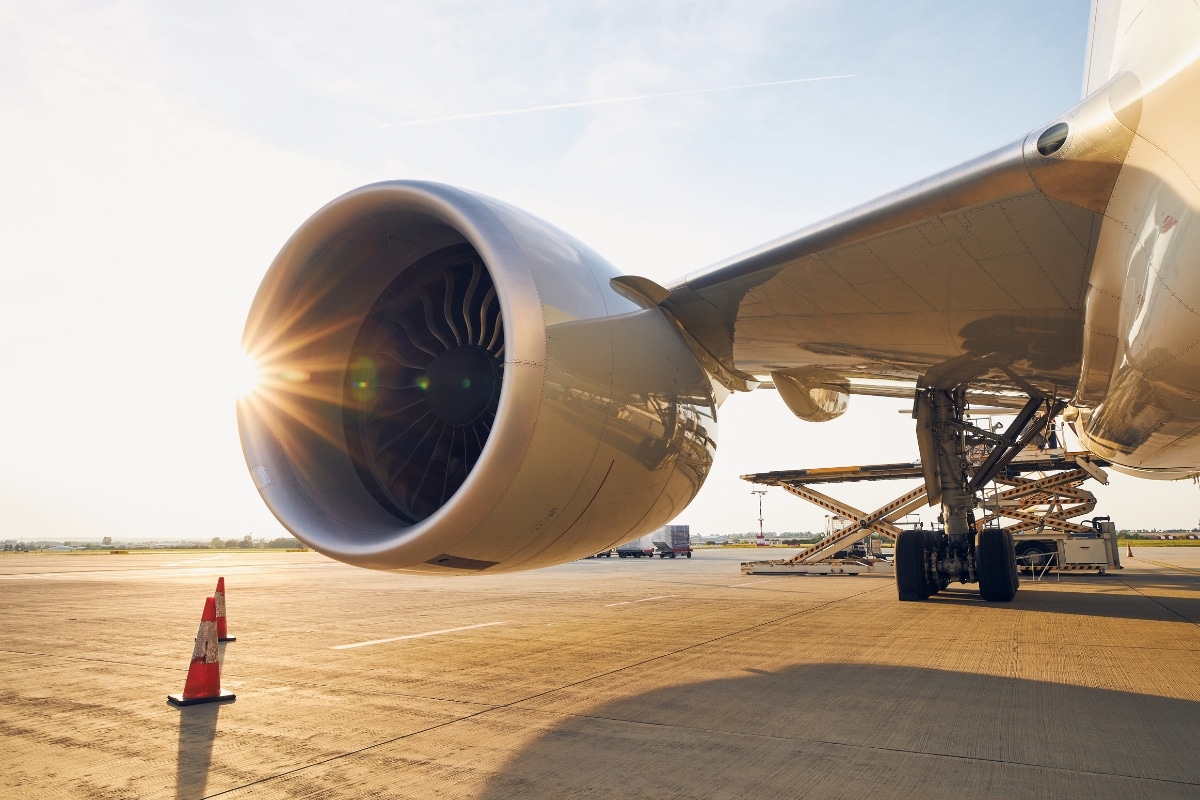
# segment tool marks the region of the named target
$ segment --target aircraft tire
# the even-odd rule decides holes
[[[1019,588],[1020,578],[1018,566],[1015,557],[1015,542],[1011,533],[1007,529],[1004,533],[1005,537],[1007,560],[1009,567],[1009,580],[1011,587],[1012,596],[1014,597]]]
[[[924,532],[917,530],[902,530],[896,541],[894,566],[899,601],[917,601],[927,599],[930,594],[925,570],[926,547]]]
[[[979,536],[976,548],[980,594],[986,602],[1011,602],[1015,597],[1019,582],[1012,535],[1004,529],[990,528],[982,531]]]

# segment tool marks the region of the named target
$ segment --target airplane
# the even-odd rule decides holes
[[[1018,585],[1011,534],[975,525],[977,493],[1056,416],[1072,424],[1086,448],[1127,473],[1153,478],[1180,478],[1200,472],[1200,11],[1191,0],[1094,0],[1081,102],[1008,144],[888,195],[663,285],[619,272],[592,249],[540,219],[491,197],[436,183],[398,180],[365,185],[333,200],[302,223],[267,271],[247,319],[242,343],[263,376],[256,390],[238,403],[239,432],[249,470],[267,507],[298,539],[332,558],[363,567],[445,575],[528,569],[575,560],[635,538],[673,519],[696,496],[713,462],[720,404],[732,393],[772,384],[793,414],[812,423],[837,418],[855,393],[912,397],[928,503],[940,506],[943,532],[905,531],[895,547],[899,599],[923,600],[953,582],[976,584],[985,601],[1011,602]],[[979,402],[1011,406],[1017,413],[1004,433],[974,428],[966,413]],[[992,448],[986,462],[972,467],[965,448],[984,443]]]

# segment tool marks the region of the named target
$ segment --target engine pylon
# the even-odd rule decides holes
[[[168,702],[177,706],[184,706],[210,702],[231,701],[235,699],[235,694],[221,690],[219,652],[216,624],[216,604],[213,596],[206,599],[183,692],[179,694],[168,695]]]

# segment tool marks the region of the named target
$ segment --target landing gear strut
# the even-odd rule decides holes
[[[915,413],[924,480],[930,505],[941,504],[942,533],[911,532],[896,542],[896,581],[900,600],[923,600],[953,582],[968,583],[978,582],[983,599],[990,602],[1009,602],[1014,598],[1019,584],[1012,535],[996,528],[978,529],[974,516],[977,495],[1022,449],[1026,448],[1063,406],[1060,400],[1050,403],[1041,395],[1030,389],[1030,398],[1003,435],[978,428],[966,421],[966,386],[949,389],[925,389],[916,394]],[[977,469],[972,462],[970,448],[991,446],[990,454]]]

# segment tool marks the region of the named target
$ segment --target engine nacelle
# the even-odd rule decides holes
[[[248,465],[266,505],[294,536],[325,555],[359,566],[437,572],[526,569],[573,560],[641,535],[674,518],[695,496],[709,471],[715,450],[716,410],[725,393],[707,375],[669,320],[657,309],[641,309],[611,289],[614,268],[593,251],[545,222],[496,200],[438,184],[399,181],[374,184],[349,192],[318,211],[288,241],[263,279],[247,322],[242,344],[263,376],[255,391],[238,403],[239,430]]]

